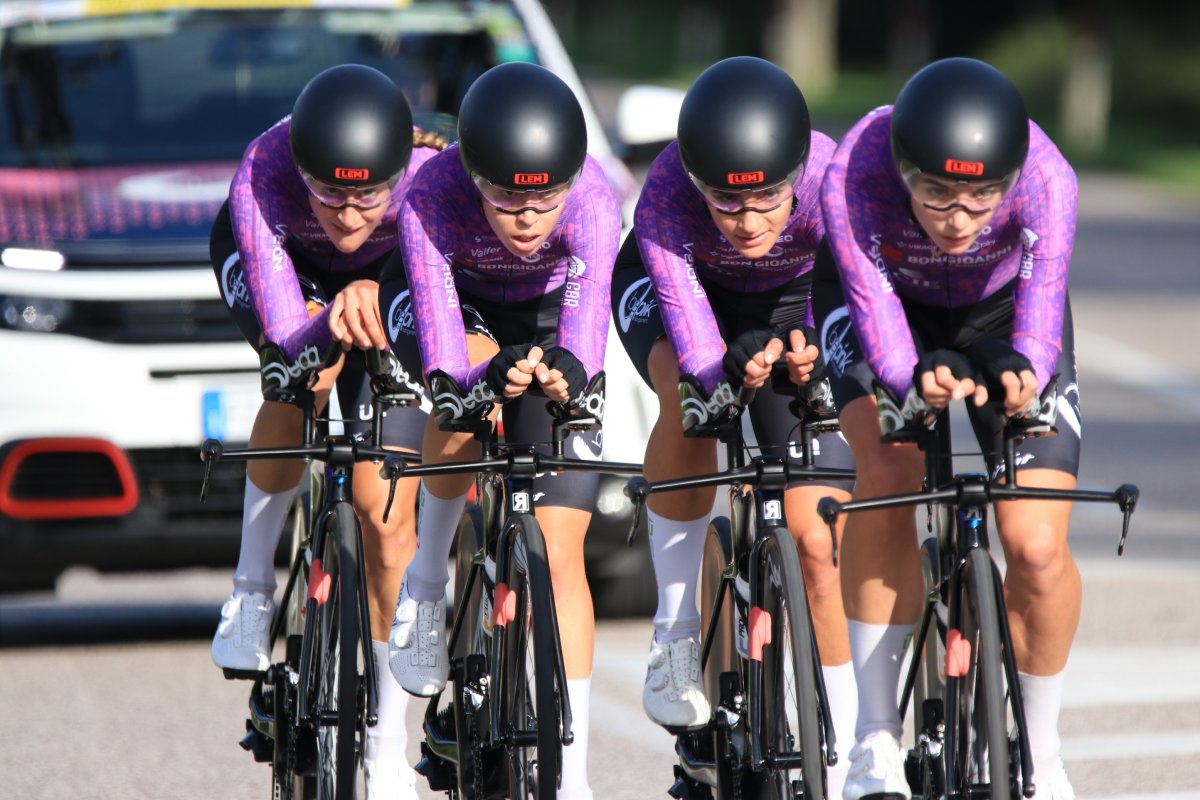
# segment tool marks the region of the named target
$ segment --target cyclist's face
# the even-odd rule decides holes
[[[310,207],[332,243],[340,252],[349,254],[358,250],[374,232],[382,220],[390,204],[390,193],[377,205],[368,209],[350,205],[339,208],[332,208],[323,204],[313,195],[309,194]]]
[[[748,259],[757,259],[769,253],[775,245],[786,226],[792,210],[792,204],[790,194],[788,200],[779,204],[768,210],[758,211],[751,208],[744,208],[740,212],[732,214],[721,211],[710,204],[706,204],[709,213],[719,231],[742,256]]]
[[[1004,182],[988,181],[955,181],[922,174],[915,177],[911,185],[911,205],[915,218],[939,249],[949,255],[958,255],[967,252],[982,231],[990,222],[1004,194]]]
[[[505,212],[483,200],[481,204],[484,215],[494,232],[506,248],[515,255],[522,257],[531,255],[537,251],[553,231],[563,211],[563,207],[561,203],[552,209],[541,213],[530,206],[515,214]]]

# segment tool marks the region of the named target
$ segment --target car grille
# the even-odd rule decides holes
[[[244,338],[235,324],[224,301],[215,298],[202,300],[191,299],[118,301],[74,301],[73,313],[57,330],[62,333],[114,344],[186,343],[240,341]]]

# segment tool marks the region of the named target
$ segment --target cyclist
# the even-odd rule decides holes
[[[321,371],[314,389],[323,408],[335,383],[348,434],[366,434],[372,406],[369,375],[364,371],[363,350],[388,346],[379,317],[377,280],[382,263],[397,246],[395,222],[401,199],[417,169],[444,143],[413,127],[411,111],[401,91],[388,76],[364,65],[333,66],[314,77],[298,95],[291,114],[251,142],[233,179],[229,198],[214,223],[210,246],[212,260],[226,303],[243,334],[256,349],[277,346],[291,363],[312,345],[323,351],[336,339],[346,352],[334,366]],[[415,546],[415,481],[407,481],[386,524],[381,521],[389,485],[378,477],[378,467],[363,463],[354,468],[354,501],[362,526],[375,667],[380,676],[379,723],[368,729],[366,764],[372,796],[415,797],[415,774],[404,760],[406,696],[387,677],[387,630],[403,571]],[[212,647],[213,662],[234,673],[257,673],[269,666],[269,625],[274,609],[275,551],[291,498],[302,476],[302,461],[259,461],[248,464],[241,545],[232,596],[225,604]],[[301,411],[293,405],[263,401],[252,429],[250,447],[297,445]],[[426,413],[415,407],[387,411],[384,427],[386,444],[417,451]]]
[[[758,441],[775,446],[795,440],[795,419],[787,408],[792,391],[776,386],[770,375],[782,371],[783,384],[809,384],[818,361],[809,307],[812,262],[824,230],[818,200],[820,182],[835,143],[824,134],[812,131],[805,99],[793,80],[776,65],[756,57],[733,57],[709,66],[688,89],[679,115],[678,136],[651,164],[635,213],[635,222],[618,255],[612,299],[619,333],[635,367],[659,397],[659,414],[645,449],[645,476],[657,480],[710,472],[716,469],[716,448],[713,440],[684,437],[678,388],[681,374],[695,376],[709,395],[720,382],[758,389],[748,409]],[[643,697],[646,714],[660,725],[687,728],[707,724],[711,712],[700,680],[699,643],[700,616],[695,601],[697,575],[715,488],[650,495],[648,513],[651,549],[658,586],[658,602]],[[832,565],[830,532],[815,512],[816,500],[831,494],[849,499],[849,486],[795,482],[785,493],[786,515],[801,556],[832,711],[848,747],[852,739],[856,699],[837,568]],[[819,466],[851,467],[849,448],[838,435],[817,440]]]
[[[620,229],[619,205],[597,162],[587,156],[583,111],[569,87],[549,70],[529,63],[506,63],[486,71],[469,87],[460,107],[457,144],[434,156],[417,177],[400,211],[401,247],[384,268],[380,294],[389,340],[399,360],[426,375],[440,369],[480,398],[503,398],[504,436],[513,441],[544,441],[551,426],[545,400],[573,401],[602,366],[608,323],[608,297]],[[594,634],[593,606],[584,571],[583,543],[598,486],[595,474],[570,472],[540,476],[535,480],[536,514],[545,531],[575,733],[575,744],[564,749],[559,798],[591,798],[586,767],[589,696]],[[411,693],[428,697],[443,689],[448,677],[445,604],[449,549],[463,512],[472,476],[425,477],[420,493],[417,551],[406,573],[389,642],[392,670],[398,682]],[[470,434],[443,432],[431,416],[421,450],[426,464],[460,459],[479,449]],[[566,444],[569,454],[599,459],[599,433],[575,433]],[[402,313],[411,291],[414,314]],[[536,386],[546,398],[527,396]]]
[[[1029,440],[1020,447],[1017,466],[1024,486],[1074,488],[1081,442],[1067,277],[1075,226],[1078,187],[1072,169],[1041,129],[1029,120],[1021,96],[1006,76],[979,60],[952,58],[931,63],[911,77],[892,106],[879,107],[860,120],[843,138],[826,172],[821,196],[828,236],[815,265],[814,303],[842,426],[856,459],[856,498],[912,491],[920,487],[924,461],[914,445],[882,444],[871,382],[878,379],[899,397],[938,408],[964,397],[990,469],[1000,468],[996,439],[1002,415],[1025,410],[1057,374],[1059,436]],[[845,529],[843,583],[859,697],[858,735],[844,797],[909,797],[898,739],[901,729],[896,699],[901,660],[923,600],[913,513],[906,510],[879,510],[852,516]],[[1014,649],[1026,705],[1038,798],[1070,799],[1073,793],[1063,769],[1057,725],[1064,669],[1081,606],[1080,577],[1067,545],[1068,502],[1015,501],[996,505],[996,519],[1007,563],[1005,586]],[[980,373],[957,354],[968,350]],[[999,402],[1003,411],[988,411],[987,399]]]

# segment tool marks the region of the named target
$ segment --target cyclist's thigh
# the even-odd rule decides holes
[[[633,365],[647,385],[653,388],[649,366],[650,353],[656,341],[666,336],[653,285],[647,274],[633,232],[626,237],[615,264],[612,287],[612,311],[618,336]]]
[[[786,447],[786,457],[790,463],[800,465],[803,458],[798,420],[788,407],[793,395],[785,386],[782,393],[773,381],[769,381],[757,391],[749,407],[750,419],[757,439],[766,454],[783,455]],[[822,434],[814,440],[813,445],[815,466],[822,468],[852,469],[855,464],[848,444],[840,432]],[[822,485],[850,491],[854,482],[848,479],[843,481],[790,481],[788,488],[811,485]]]
[[[370,436],[374,393],[371,386],[371,376],[365,367],[362,350],[353,349],[346,353],[343,367],[337,379],[337,387],[340,409],[346,434],[364,441]],[[382,444],[395,447],[414,452],[420,452],[423,434],[428,415],[419,405],[386,409],[383,418]]]
[[[594,472],[563,471],[555,473],[541,473],[534,479],[534,491],[538,505],[570,508],[591,512],[594,507],[598,486],[598,475]],[[543,396],[527,394],[505,405],[503,411],[505,438],[512,442],[546,442],[550,436],[551,417],[546,408],[547,400]],[[568,457],[599,461],[603,442],[602,427],[593,430],[572,432],[565,441],[564,454]],[[548,452],[548,445],[539,445],[539,451]]]
[[[1017,470],[1050,470],[1062,472],[1074,477],[1078,476],[1081,442],[1080,392],[1077,380],[1077,370],[1074,353],[1073,322],[1068,299],[1064,312],[1062,335],[1062,348],[1053,371],[1057,374],[1057,435],[1032,438],[1019,444],[1016,454]],[[968,414],[990,472],[996,477],[1004,471],[1002,443],[1002,417],[991,405],[980,408],[968,407]],[[1010,314],[981,330],[980,335],[1011,337],[1012,318]]]
[[[853,400],[865,397],[873,397],[873,382],[875,377],[867,362],[851,321],[843,295],[840,276],[826,240],[819,246],[813,272],[812,297],[813,318],[818,334],[818,345],[825,363],[836,406],[841,414]]]

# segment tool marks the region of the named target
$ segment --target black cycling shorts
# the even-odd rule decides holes
[[[232,228],[227,201],[216,218],[210,238],[210,256],[222,295],[236,324],[248,342],[258,351],[263,339],[262,327],[254,311],[244,284],[243,272]],[[346,353],[342,369],[336,382],[338,402],[346,434],[363,440],[370,435],[370,421],[373,414],[373,394],[361,351],[355,347]],[[324,306],[340,291],[356,279],[377,279],[384,258],[379,259],[353,272],[336,273],[321,269],[304,259],[300,248],[288,247],[304,300]],[[416,452],[420,452],[427,412],[420,407],[391,408],[384,413],[383,444]]]
[[[476,297],[459,289],[460,308],[465,332],[486,336],[500,346],[534,344],[544,349],[555,345],[562,292],[561,287],[545,295],[527,301],[498,304],[494,301]],[[381,311],[394,354],[412,375],[424,375],[407,281],[401,253],[395,250],[383,272],[380,293]],[[538,447],[540,452],[550,453],[551,419],[546,397],[534,390],[518,398],[504,403],[501,410],[504,436],[507,441],[546,443]],[[595,472],[540,473],[534,480],[534,499],[541,506],[573,508],[589,512],[594,509],[598,488],[598,476]],[[603,440],[603,429],[571,433],[565,443],[565,455],[599,461]]]
[[[650,352],[656,340],[667,337],[651,282],[646,272],[635,237],[631,232],[626,238],[616,262],[613,279],[612,304],[618,335],[633,364],[645,382],[653,388],[648,366]],[[806,323],[810,285],[810,272],[777,289],[756,293],[736,293],[700,278],[723,338],[727,341],[748,330],[769,329],[784,330]],[[748,409],[752,428],[758,442],[786,442],[790,461],[800,463],[797,420],[788,407],[792,398],[787,389],[778,392],[774,381],[770,381],[757,391]],[[847,441],[838,433],[821,435],[814,442],[815,465],[822,468],[851,469],[853,461]],[[807,483],[851,489],[851,482],[806,482],[792,483],[789,488]]]
[[[837,408],[842,408],[858,397],[873,395],[874,374],[866,362],[845,306],[840,276],[828,244],[824,241],[819,249],[814,270],[813,308]],[[1011,338],[1014,313],[1013,282],[973,305],[954,308],[927,305],[900,296],[918,353],[938,349],[961,350],[983,337]],[[1055,367],[1058,378],[1058,435],[1025,440],[1017,449],[1017,469],[1046,468],[1078,475],[1081,438],[1080,396],[1074,352],[1072,315],[1068,298],[1065,309],[1062,336],[1062,349]],[[1003,469],[1001,430],[1003,422],[1001,414],[991,403],[980,409],[967,402],[968,416],[989,470],[995,474]]]

